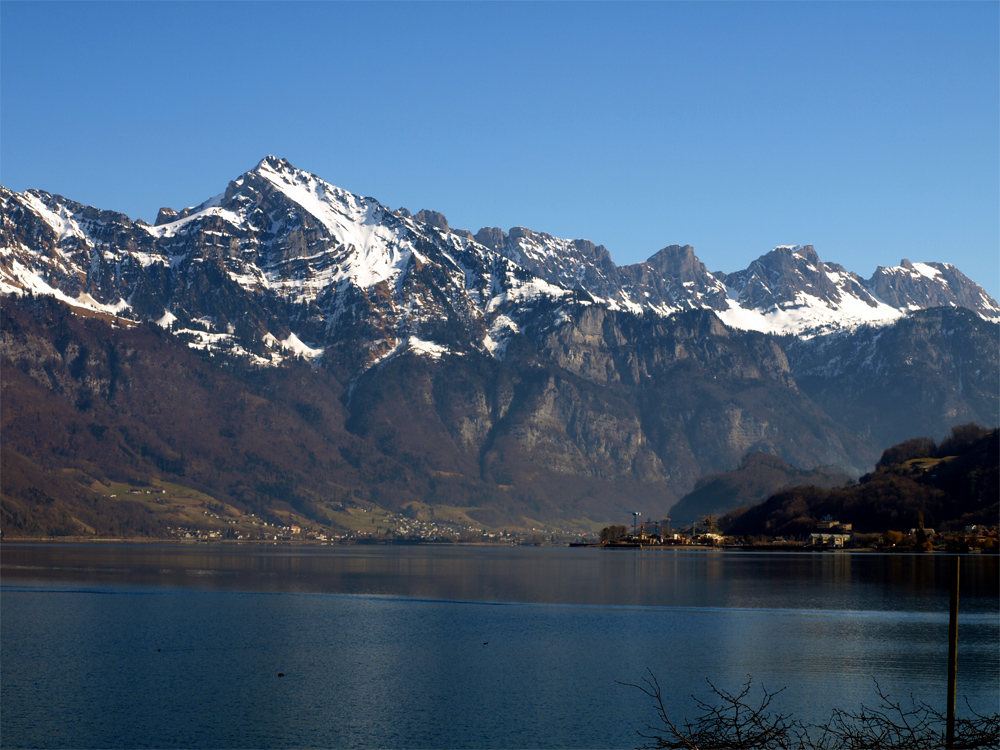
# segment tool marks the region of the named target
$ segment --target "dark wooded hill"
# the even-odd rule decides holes
[[[949,437],[937,445],[929,438],[912,439],[886,450],[874,471],[864,476],[853,486],[834,488],[799,486],[781,490],[759,505],[727,515],[720,523],[728,534],[804,537],[812,531],[817,521],[829,516],[838,521],[852,524],[855,532],[874,533],[890,530],[905,531],[917,527],[919,513],[926,527],[938,531],[955,530],[971,524],[996,525],[1000,522],[1000,442],[997,429],[988,430],[973,424],[953,427]]]
[[[693,491],[684,496],[670,511],[672,521],[677,527],[695,523],[700,516],[712,515],[719,517],[731,511],[761,503],[777,491],[796,485],[809,485],[826,488],[841,487],[853,479],[840,467],[830,466],[813,469],[796,469],[778,456],[759,452],[746,455],[735,470],[707,476],[698,480]]]

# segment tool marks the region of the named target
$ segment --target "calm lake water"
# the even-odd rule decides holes
[[[833,706],[853,709],[874,702],[873,677],[892,695],[921,699],[942,710],[945,704],[949,581],[953,558],[944,555],[790,554],[619,551],[543,548],[294,548],[277,546],[7,545],[0,547],[0,740],[5,748],[188,748],[378,747],[431,748],[637,747],[636,730],[655,717],[647,698],[619,682],[638,682],[650,668],[666,691],[668,709],[678,718],[697,715],[690,696],[709,697],[707,681],[736,690],[749,675],[772,691],[785,686],[776,707],[806,720],[823,721]],[[967,556],[962,559],[959,690],[977,711],[994,713],[1000,700],[1000,582],[997,557]]]

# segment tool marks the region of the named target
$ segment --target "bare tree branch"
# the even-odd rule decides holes
[[[925,750],[944,747],[946,719],[940,712],[910,696],[909,705],[894,699],[873,679],[877,703],[873,708],[862,704],[856,712],[834,708],[828,721],[822,724],[806,725],[772,709],[772,703],[785,689],[770,692],[763,685],[757,698],[749,676],[739,692],[730,692],[707,681],[713,697],[706,700],[690,696],[701,713],[697,718],[678,724],[667,713],[662,688],[651,670],[640,684],[618,683],[639,690],[652,700],[657,716],[657,724],[645,724],[645,730],[636,733],[646,741],[643,750]],[[956,748],[1000,750],[1000,714],[980,716],[965,700],[970,717],[956,721]]]

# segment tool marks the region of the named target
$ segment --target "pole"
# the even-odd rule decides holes
[[[954,573],[951,584],[949,623],[949,644],[948,667],[946,737],[945,748],[950,749],[955,747],[955,724],[956,702],[957,671],[958,627],[960,565],[961,557],[956,555],[954,561]]]

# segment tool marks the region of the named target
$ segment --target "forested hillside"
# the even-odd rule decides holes
[[[698,480],[693,491],[683,497],[670,511],[672,519],[677,526],[692,524],[701,516],[713,515],[717,517],[731,511],[760,503],[779,490],[795,485],[809,485],[824,488],[840,487],[851,481],[851,476],[839,467],[830,466],[813,469],[796,469],[778,456],[765,453],[751,453],[744,457],[735,470],[706,476]]]
[[[727,515],[720,523],[727,534],[805,537],[814,529],[817,521],[829,516],[838,521],[852,524],[855,532],[870,533],[916,528],[921,524],[938,531],[955,530],[971,524],[996,525],[1000,519],[1000,442],[997,429],[987,429],[974,424],[953,427],[950,435],[938,445],[930,438],[911,439],[886,450],[875,469],[851,486],[836,488],[796,486],[778,492],[759,505]]]

